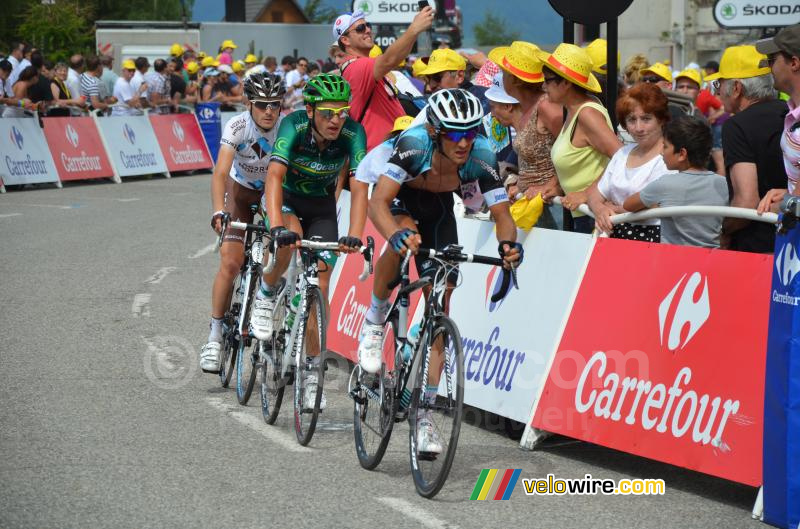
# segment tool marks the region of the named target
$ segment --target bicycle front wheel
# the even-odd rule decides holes
[[[282,402],[287,381],[283,374],[284,338],[283,329],[279,329],[274,332],[272,340],[268,342],[261,342],[260,361],[259,365],[261,374],[261,400],[262,416],[267,424],[274,424],[278,416]]]
[[[236,363],[237,377],[236,390],[238,402],[242,405],[246,405],[252,393],[256,377],[256,367],[258,359],[259,341],[249,336],[249,331],[245,330],[246,337],[240,337],[240,344],[237,355]],[[239,320],[244,322],[243,329],[248,329],[250,316],[257,287],[259,283],[260,274],[256,271],[251,271],[247,281],[247,292],[243,299]]]
[[[435,316],[431,333],[426,333],[424,346],[419,352],[422,356],[417,363],[417,370],[412,374],[414,382],[409,413],[410,431],[409,437],[411,469],[417,493],[430,499],[441,490],[447,478],[454,459],[460,432],[463,408],[464,378],[464,366],[462,344],[460,334],[454,322],[444,314]],[[425,388],[434,385],[444,389],[444,396],[439,396],[434,400],[426,400],[424,394]],[[442,366],[440,378],[438,366]]]
[[[393,318],[384,328],[384,338],[392,340],[395,362],[394,369],[390,371],[383,361],[380,372],[371,374],[364,371],[356,364],[355,369],[356,382],[351,394],[354,404],[354,434],[357,457],[362,467],[368,470],[376,468],[383,458],[391,436],[398,404],[396,396],[396,387],[399,382],[397,374],[399,368],[396,333],[396,322]]]
[[[241,337],[238,334],[237,326],[242,303],[245,278],[245,273],[240,273],[235,278],[232,291],[230,308],[226,313],[224,317],[224,337],[222,347],[220,363],[220,370],[219,375],[222,388],[228,388],[234,371],[236,367],[236,360],[240,346]]]
[[[327,325],[324,302],[319,287],[309,287],[307,294],[307,302],[304,319],[298,332],[297,343],[296,371],[294,385],[294,415],[295,431],[298,442],[304,446],[308,444],[313,436],[324,399],[323,388],[324,384],[326,347],[325,332]],[[317,358],[310,357],[308,353],[317,349],[319,353]]]

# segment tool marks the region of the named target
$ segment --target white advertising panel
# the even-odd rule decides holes
[[[714,4],[713,14],[715,19],[720,26],[728,28],[782,27],[800,23],[800,3],[795,0],[719,0]]]
[[[149,174],[167,173],[167,167],[148,117],[143,116],[120,116],[102,117],[97,119],[97,123],[105,142],[110,159],[120,177]]]
[[[1,118],[0,123],[0,154],[2,158],[0,165],[0,178],[5,185],[16,185],[36,183],[55,182],[59,181],[57,170],[37,119],[31,118]]]

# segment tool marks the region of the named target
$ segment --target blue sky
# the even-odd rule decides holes
[[[539,44],[553,44],[561,41],[562,29],[561,17],[555,13],[546,0],[510,0],[502,2],[492,2],[491,11],[504,19],[509,25],[509,29],[520,33],[522,39]],[[485,0],[457,0],[457,4],[461,7],[464,18],[465,45],[472,45],[472,26],[481,20],[489,8]],[[193,21],[220,21],[224,15],[224,2],[219,0],[195,0],[193,15]],[[340,6],[348,0],[328,0],[329,5]],[[305,0],[298,0],[299,4],[304,5]]]

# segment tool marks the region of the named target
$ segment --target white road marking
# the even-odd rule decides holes
[[[443,521],[437,518],[430,512],[420,507],[415,506],[411,503],[403,499],[390,497],[376,497],[378,501],[399,512],[405,516],[414,520],[426,527],[433,529],[454,529],[456,526]]]
[[[299,445],[294,438],[284,434],[281,429],[274,426],[267,425],[260,416],[246,412],[244,408],[235,403],[228,403],[229,399],[224,400],[219,397],[210,397],[206,399],[208,404],[217,409],[224,412],[229,416],[253,430],[259,433],[271,441],[279,445],[286,450],[294,452],[314,452],[310,448]],[[260,398],[255,393],[253,398]],[[254,393],[258,390],[254,389]]]
[[[19,203],[15,203],[14,206],[37,207],[51,208],[68,210],[77,208],[74,206],[57,205],[45,204],[33,204],[25,203],[21,204]]]
[[[121,202],[131,202],[141,200],[138,198],[117,198],[116,201]]]
[[[151,297],[151,293],[143,293],[141,294],[137,294],[134,298],[131,310],[134,317],[150,317],[150,310],[149,305]]]
[[[0,218],[4,218],[17,216],[21,216],[23,214],[19,213],[11,213],[7,214],[0,214]]]
[[[214,242],[199,250],[192,255],[188,256],[189,259],[195,259],[205,255],[212,252],[215,248],[218,243]]]
[[[168,274],[177,269],[177,267],[163,267],[156,272],[153,276],[144,281],[145,284],[157,284],[161,282]]]

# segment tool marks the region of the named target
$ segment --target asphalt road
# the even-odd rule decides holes
[[[524,451],[506,435],[502,419],[468,410],[451,476],[434,501],[416,496],[409,467],[406,424],[398,424],[384,461],[373,473],[362,470],[355,457],[352,428],[352,403],[345,397],[346,374],[331,369],[327,382],[328,408],[309,448],[298,447],[290,422],[291,404],[285,404],[276,426],[265,425],[255,396],[247,408],[237,404],[233,390],[220,389],[217,377],[200,372],[197,354],[207,335],[211,282],[218,265],[209,224],[209,175],[126,180],[123,184],[101,183],[66,184],[64,190],[46,186],[0,194],[0,269],[2,273],[0,328],[0,528],[174,527],[490,527],[597,528],[636,527],[727,528],[766,527],[750,518],[755,489],[581,442],[556,437],[534,452]],[[510,501],[468,501],[482,468],[522,468],[521,478],[545,477],[549,472],[564,478],[663,478],[667,484],[665,496],[526,496],[520,479]]]

